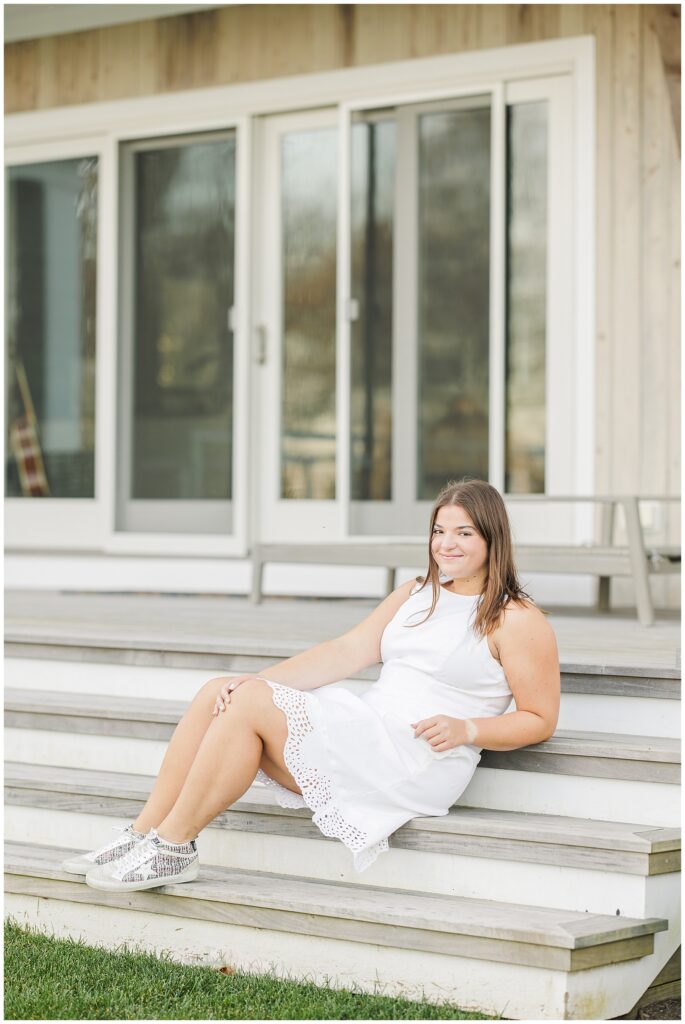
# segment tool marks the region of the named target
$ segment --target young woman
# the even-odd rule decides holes
[[[113,843],[64,863],[65,870],[85,874],[88,885],[111,890],[145,889],[194,879],[198,874],[197,834],[244,794],[256,778],[272,786],[281,806],[308,806],[322,834],[340,839],[353,853],[355,869],[364,871],[388,845],[388,835],[417,815],[445,815],[466,788],[479,761],[481,749],[509,750],[544,741],[553,734],[558,718],[560,679],[556,642],[551,626],[520,586],[514,566],[510,526],[500,493],[485,481],[450,482],[436,499],[430,522],[427,575],[400,585],[361,623],[348,632],[264,670],[264,674],[212,679],[200,689],[172,736],[154,788],[140,815]],[[361,696],[325,685],[348,677],[382,660],[381,677]],[[504,715],[513,695],[517,710]]]

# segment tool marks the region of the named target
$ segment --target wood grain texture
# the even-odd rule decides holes
[[[679,828],[651,828],[638,824],[599,821],[560,816],[475,808],[458,805],[446,816],[413,818],[392,835],[392,847],[466,856],[478,856],[608,870],[640,875],[679,871],[681,838]],[[136,817],[155,780],[151,777],[11,763],[5,764],[5,802],[10,805],[108,815],[121,818]],[[311,821],[311,813],[307,808],[294,809],[280,808],[269,790],[254,785],[243,797],[213,820],[211,828],[320,839],[323,835]]]
[[[469,935],[447,934],[416,928],[356,921],[231,903],[227,904],[183,896],[140,892],[129,894],[108,893],[71,882],[39,879],[6,874],[5,892],[94,905],[132,909],[169,916],[176,919],[193,919],[357,942],[507,963],[543,967],[552,970],[572,971],[635,959],[653,953],[654,943],[652,934],[575,950]]]
[[[464,955],[452,942],[460,936],[543,948],[547,951],[574,951],[566,969],[575,969],[645,955],[645,946],[652,947],[654,933],[667,929],[666,920],[623,918],[452,896],[434,896],[402,891],[328,883],[233,869],[206,867],[196,882],[161,887],[158,893],[121,893],[135,906],[139,897],[155,897],[167,904],[170,897],[181,897],[180,902],[193,901],[206,911],[208,904],[226,909],[240,907],[254,915],[258,910],[298,915],[300,927],[306,914],[310,925],[315,917],[338,925],[337,936],[351,938],[356,934],[359,941],[383,941],[383,931],[379,929],[372,940],[361,938],[369,933],[369,925],[391,926],[400,934],[420,930],[422,939],[428,942],[440,935],[444,951]],[[71,852],[52,847],[35,848],[27,844],[6,843],[5,868],[7,875],[39,882],[53,881],[59,884],[75,885],[60,868],[61,860]],[[82,883],[77,883],[73,894],[94,894]],[[291,918],[286,929],[298,931],[297,919]],[[495,960],[498,947],[495,943],[487,955]],[[104,893],[108,900],[117,894]],[[248,923],[259,925],[254,917]],[[352,921],[357,930],[348,928]]]
[[[558,730],[553,737],[540,743],[508,751],[482,750],[480,763],[485,767],[508,768],[566,774],[661,782],[677,782],[680,762],[680,740],[669,738],[567,730]],[[7,727],[151,739],[167,739],[186,708],[182,702],[59,692],[7,689],[5,696],[5,722]]]
[[[190,667],[217,666],[229,670],[229,658],[241,657],[258,660],[258,668],[265,671],[269,665],[350,630],[377,606],[378,600],[308,600],[272,597],[255,606],[241,596],[197,596],[84,594],[29,590],[12,590],[5,593],[5,644],[26,646],[26,656],[36,657],[42,646],[49,648],[49,657],[68,656],[89,660],[92,652],[101,650],[103,659],[132,664],[175,664],[173,657],[182,656]],[[550,614],[549,619],[557,637],[562,671],[594,676],[622,674],[627,678],[680,678],[677,657],[681,638],[678,620],[661,618],[649,629],[637,628],[632,615],[596,615],[568,610],[562,614]],[[376,678],[379,670],[374,666],[359,674],[358,678]]]

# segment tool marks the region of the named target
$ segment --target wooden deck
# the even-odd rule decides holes
[[[279,660],[347,631],[367,615],[379,602],[374,599],[282,598],[269,596],[257,607],[241,596],[217,596],[84,593],[17,590],[5,592],[5,642],[27,642],[47,644],[77,644],[175,651],[190,651],[221,654],[238,651]],[[592,665],[601,669],[647,667],[671,674],[680,668],[680,623],[677,614],[660,612],[653,627],[640,627],[632,610],[599,614],[587,609],[547,609],[557,637],[562,665],[567,667]]]

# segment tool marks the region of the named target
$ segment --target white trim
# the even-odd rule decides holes
[[[102,237],[102,247],[99,252],[98,281],[98,306],[96,352],[96,498],[99,516],[105,541],[113,533],[115,526],[117,474],[117,413],[119,398],[118,350],[119,238],[118,206],[119,164],[117,145],[113,139],[106,139],[103,146],[102,164],[103,170],[100,214],[101,219],[98,225],[98,238]]]
[[[9,497],[4,500],[6,546],[29,547],[47,550],[69,547],[99,547],[102,530],[102,513],[101,488],[107,489],[106,429],[107,395],[106,360],[100,359],[110,325],[106,320],[108,305],[104,298],[107,268],[111,269],[112,241],[107,232],[107,190],[111,177],[106,140],[95,135],[57,143],[38,142],[18,147],[7,154],[6,168],[44,162],[94,157],[98,160],[96,307],[95,453],[94,496],[90,498],[40,498]],[[109,338],[111,349],[117,348]]]
[[[343,538],[350,534],[351,474],[351,304],[351,177],[351,118],[344,104],[340,106],[338,122],[338,198],[337,243],[336,376],[336,500],[340,517],[339,536]]]
[[[266,330],[266,360],[256,367],[257,387],[253,423],[255,431],[254,460],[259,469],[254,508],[254,522],[262,541],[299,541],[304,536],[321,540],[340,539],[340,511],[336,500],[281,498],[281,417],[283,405],[283,326],[282,151],[281,140],[289,133],[323,130],[338,132],[339,116],[336,107],[315,108],[260,119],[256,133],[255,165],[259,179],[260,208],[254,221],[257,237],[253,284],[257,300],[254,304],[254,325]],[[333,330],[339,325],[340,307],[335,305]],[[340,210],[336,197],[334,220],[336,231]],[[336,467],[336,485],[342,468],[338,460]]]
[[[547,76],[572,75],[574,93],[573,116],[576,169],[573,179],[578,226],[574,269],[576,280],[575,325],[577,394],[594,394],[594,272],[594,180],[595,148],[594,37],[584,36],[433,57],[167,94],[8,115],[5,121],[5,146],[9,164],[89,154],[111,161],[119,141],[221,129],[248,123],[250,116],[315,108],[406,102],[423,92],[425,99],[491,87],[494,81],[508,83]],[[248,521],[248,436],[237,437],[239,428],[247,432],[247,414],[242,404],[243,427],[236,423],[236,446],[240,445],[242,468],[236,467],[236,489],[242,487],[241,522],[232,538],[161,535],[112,535],[112,468],[104,468],[97,478],[103,504],[99,514],[110,538],[105,551],[130,543],[131,550],[158,548],[171,554],[209,544],[208,552],[243,554],[247,540],[248,522],[257,523],[254,504]],[[593,402],[587,413],[574,424],[577,441],[573,455],[574,490],[591,492],[594,485],[594,406]],[[103,177],[103,220],[99,227],[99,270],[111,266],[112,255],[102,254],[103,240],[115,231],[116,171],[110,164]],[[236,385],[251,378],[251,310],[244,281],[243,306],[239,306],[241,370],[236,363]],[[113,278],[106,293],[99,273],[98,313],[112,315]],[[112,393],[98,407],[98,445],[112,412]],[[63,500],[55,500],[49,521],[51,535],[66,509]],[[251,155],[239,151],[245,183],[251,179]],[[249,257],[249,230],[244,233],[240,260]],[[27,522],[32,516],[25,499],[16,499]],[[18,543],[14,517],[7,534]],[[349,338],[338,356],[349,360]],[[112,319],[104,332],[111,346]],[[83,543],[92,545],[94,538],[83,533]],[[109,444],[114,445],[116,432],[110,428]],[[240,224],[247,228],[245,206]],[[101,359],[97,378],[107,367]],[[338,416],[342,416],[346,406],[338,405]],[[46,513],[48,498],[39,503]],[[407,82],[411,82],[412,94],[407,96]],[[50,538],[50,547],[63,546]]]
[[[417,120],[409,105],[399,104],[396,113],[395,196],[395,219],[393,228],[392,363],[392,381],[391,478],[392,514],[395,521],[401,519],[401,529],[406,529],[405,518],[410,516],[416,499],[418,415],[418,367],[417,363],[418,309],[418,177]]]
[[[596,314],[596,247],[595,242],[596,220],[596,182],[595,63],[595,39],[592,35],[579,50],[575,74],[572,79],[574,94],[574,157],[576,162],[575,185],[575,200],[578,246],[575,256],[575,271],[576,289],[574,306],[576,332],[574,343],[576,358],[576,394],[586,397],[585,413],[574,425],[576,435],[575,466],[574,476],[579,493],[593,493],[596,485],[595,466]]]
[[[505,418],[506,354],[506,114],[504,85],[494,86],[491,98],[490,259],[489,344],[489,402],[488,413],[489,435],[489,482],[503,493],[505,478]]]
[[[252,244],[251,230],[253,149],[252,124],[250,118],[238,118],[235,123],[236,139],[236,178],[234,295],[233,368],[234,377],[232,502],[233,516],[233,531],[229,547],[233,553],[242,555],[247,552],[250,540],[248,536],[250,481],[249,453],[252,442],[250,432],[250,383],[251,283]]]

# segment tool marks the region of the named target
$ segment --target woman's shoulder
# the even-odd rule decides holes
[[[502,609],[502,614],[495,632],[498,641],[511,639],[532,640],[553,634],[553,630],[544,612],[528,597],[506,599]]]

